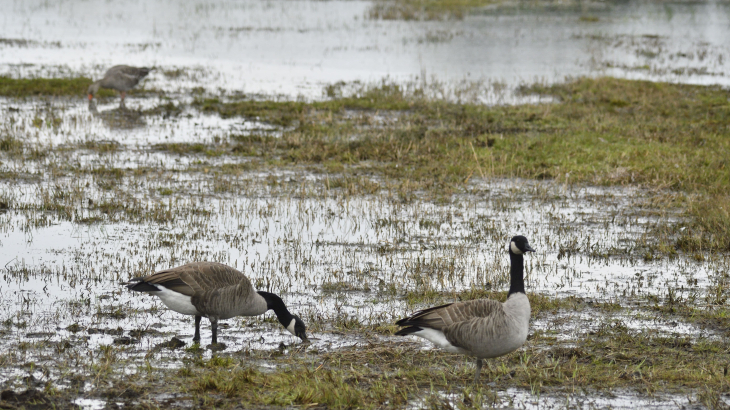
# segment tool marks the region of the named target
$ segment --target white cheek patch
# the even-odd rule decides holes
[[[297,320],[293,319],[292,320],[288,326],[286,328],[291,334],[296,336],[295,329],[295,325],[296,321]]]
[[[514,241],[513,240],[510,244],[510,248],[513,253],[516,254],[523,254],[523,253],[516,245]]]

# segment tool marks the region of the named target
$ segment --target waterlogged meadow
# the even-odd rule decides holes
[[[7,75],[0,80],[0,408],[634,408],[724,408],[728,407],[730,227],[728,101],[725,45],[710,34],[677,40],[667,27],[726,10],[717,4],[539,8],[489,5],[485,2],[377,2],[202,2],[179,16],[199,15],[185,38],[175,34],[181,29],[160,16],[151,38],[144,21],[165,9],[153,1],[142,20],[129,20],[130,39],[122,41],[118,23],[128,10],[86,8],[74,2],[62,6],[14,4],[17,21],[9,25],[0,49],[17,62],[0,64]],[[421,339],[397,337],[394,322],[417,309],[453,301],[487,297],[505,300],[508,281],[507,239],[523,233],[537,252],[526,257],[526,285],[533,312],[527,343],[514,353],[485,362],[481,384],[473,385],[474,360],[437,350]],[[312,343],[306,346],[280,326],[273,314],[225,320],[219,332],[224,351],[209,350],[210,326],[204,319],[201,344],[192,344],[193,319],[168,310],[157,298],[128,291],[120,282],[198,259],[221,262],[245,272],[257,289],[275,292],[306,322]],[[577,58],[563,74],[594,74],[594,78],[532,80],[529,70],[520,78],[456,78],[439,71],[440,58],[422,58],[419,68],[405,60],[460,49],[466,56],[477,41],[460,41],[492,33],[483,24],[516,20],[534,23],[523,44],[566,21]],[[83,92],[112,60],[104,51],[109,44],[120,45],[131,64],[156,66],[149,79],[127,96],[127,109],[118,108],[118,96],[108,92],[89,105]],[[266,50],[253,54],[249,80],[221,50],[288,38],[307,39],[311,60]],[[113,27],[97,38],[62,31],[81,11]],[[335,68],[341,61],[370,61],[374,55],[396,63],[401,70]],[[354,49],[332,47],[333,33],[349,33]],[[360,44],[369,32],[379,32],[379,48]],[[454,61],[461,74],[476,69],[467,59]],[[528,67],[539,74],[554,63],[543,61]],[[646,77],[655,83],[601,76]],[[298,21],[288,6],[312,18]],[[635,20],[621,18],[637,10],[645,14]],[[686,54],[701,42],[705,54]],[[25,25],[44,17],[55,24]],[[648,32],[636,32],[637,24],[647,22]]]

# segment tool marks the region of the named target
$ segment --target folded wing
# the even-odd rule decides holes
[[[443,331],[456,324],[469,321],[476,318],[486,318],[495,315],[504,314],[502,304],[494,300],[484,299],[453,303],[422,310],[406,318],[399,320],[396,324],[400,326],[406,326],[414,328],[428,328]],[[411,329],[407,328],[401,330],[395,334],[402,335],[412,333],[418,329]]]
[[[246,303],[255,292],[254,288],[248,278],[238,270],[222,264],[210,262],[196,262],[160,271],[148,276],[140,278],[138,283],[129,285],[131,290],[138,290],[147,291],[141,287],[149,287],[159,285],[176,292],[191,297],[191,302],[198,311],[206,315],[229,316],[224,312],[233,312],[233,304]],[[244,309],[245,305],[238,308]]]

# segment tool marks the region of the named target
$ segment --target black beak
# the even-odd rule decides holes
[[[525,244],[525,248],[524,251],[527,252],[536,252],[529,244]]]
[[[305,333],[299,333],[301,334],[297,334],[297,338],[298,336],[302,341],[302,343],[309,344],[311,343],[309,339],[308,338]]]

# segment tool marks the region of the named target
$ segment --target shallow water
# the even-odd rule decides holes
[[[456,292],[477,288],[506,289],[508,262],[505,247],[510,235],[524,233],[538,251],[525,259],[528,291],[557,297],[572,296],[630,306],[651,294],[663,299],[670,287],[680,297],[702,292],[717,281],[727,263],[723,258],[700,261],[682,258],[647,261],[643,256],[643,236],[653,224],[666,221],[682,224],[681,217],[641,207],[649,193],[635,188],[576,187],[548,182],[473,179],[465,192],[437,201],[418,193],[406,201],[384,189],[373,194],[347,194],[339,189],[326,189],[322,179],[336,176],[300,170],[263,169],[242,174],[209,175],[204,167],[237,163],[241,158],[174,154],[154,148],[163,127],[182,129],[179,135],[206,135],[210,123],[198,117],[164,121],[158,116],[148,116],[145,126],[132,129],[112,128],[80,106],[69,104],[66,112],[77,112],[74,128],[35,127],[30,119],[35,101],[11,102],[21,109],[6,112],[17,138],[29,134],[39,147],[65,147],[38,159],[5,159],[0,169],[33,176],[28,180],[3,180],[0,195],[11,207],[0,215],[0,315],[4,363],[0,375],[11,388],[28,376],[66,386],[67,356],[56,360],[57,352],[104,352],[113,345],[134,365],[124,367],[133,372],[153,353],[158,368],[178,367],[189,352],[155,347],[177,336],[189,346],[193,331],[192,319],[169,311],[155,297],[127,292],[120,281],[193,260],[213,260],[229,264],[245,272],[259,289],[280,293],[293,311],[303,316],[314,343],[306,349],[313,353],[361,345],[376,336],[341,331],[337,328],[391,323],[404,314],[423,306],[408,304],[405,293]],[[619,320],[634,332],[649,329],[663,335],[701,339],[722,337],[699,326],[638,317],[624,311],[595,322],[595,312],[584,311],[534,320],[531,330],[567,344],[604,323]],[[300,343],[269,316],[228,320],[219,335],[228,352],[256,352],[298,348]],[[141,214],[102,210],[99,204],[111,203],[120,196]],[[85,140],[116,143],[116,150],[108,152],[84,148]],[[71,210],[73,217],[44,210],[44,204],[61,204]],[[94,176],[99,169],[124,169],[119,178]],[[203,343],[210,339],[209,324],[203,321]],[[49,169],[63,170],[72,163],[74,172],[45,172]],[[146,214],[158,215],[159,223],[145,219]],[[219,138],[224,139],[232,132],[224,130]]]
[[[556,397],[548,395],[532,395],[517,389],[510,389],[497,394],[497,400],[489,403],[489,409],[611,409],[624,410],[640,408],[659,410],[705,408],[696,404],[695,397],[683,397],[679,396],[670,398],[649,397],[641,396],[629,391],[620,391],[609,393],[597,393],[589,394],[585,392],[569,394],[564,397]],[[465,402],[463,394],[438,394],[442,404],[447,403],[452,406],[456,407]],[[415,402],[411,409],[431,408],[425,402]]]
[[[454,203],[440,204],[419,200],[404,205],[379,195],[348,198],[327,194],[313,198],[276,191],[250,197],[204,195],[184,200],[185,192],[205,192],[206,180],[194,178],[171,182],[179,218],[157,225],[107,221],[90,225],[49,218],[40,226],[22,212],[8,211],[2,217],[0,266],[4,266],[2,320],[27,321],[24,327],[2,343],[16,343],[34,333],[50,333],[50,341],[73,337],[63,329],[75,323],[83,328],[144,329],[154,325],[160,335],[143,339],[142,352],[174,334],[190,338],[192,321],[166,310],[156,298],[127,292],[118,282],[149,272],[193,260],[215,260],[235,266],[247,274],[258,288],[284,294],[288,304],[310,322],[325,322],[350,317],[364,324],[396,320],[407,308],[400,297],[402,290],[389,294],[388,287],[414,291],[457,292],[472,288],[506,288],[509,263],[504,247],[510,233],[525,233],[539,252],[526,258],[527,282],[530,291],[559,296],[574,295],[608,301],[629,300],[652,294],[664,297],[668,287],[698,292],[711,283],[715,263],[693,263],[683,259],[644,262],[635,242],[643,227],[656,219],[639,213],[627,214],[640,200],[642,191],[601,188],[569,189],[548,183],[501,181],[475,184],[476,193],[454,197]],[[221,337],[233,350],[276,348],[281,341],[294,342],[278,325],[265,325],[271,330],[261,333],[261,319],[235,319]],[[30,206],[40,200],[33,186],[15,202],[14,207]],[[90,347],[111,343],[116,335],[102,335],[86,341]],[[84,196],[99,203],[105,192],[87,188]],[[563,248],[574,249],[575,256],[558,256]],[[339,336],[325,335],[325,342],[339,344]],[[595,257],[609,250],[617,254],[610,257]],[[254,323],[254,329],[238,328],[242,323]],[[691,329],[679,329],[673,332],[695,334]],[[185,213],[190,205],[197,209],[196,214]],[[17,187],[6,186],[1,192],[15,191]]]
[[[384,76],[396,81],[426,80],[446,84],[445,91],[450,95],[463,82],[480,81],[487,85],[476,90],[477,97],[487,103],[520,102],[510,91],[523,82],[564,80],[566,76],[601,75],[708,84],[730,84],[730,47],[725,39],[730,38],[730,5],[726,2],[611,2],[552,5],[517,3],[485,9],[458,21],[385,21],[367,19],[370,1],[205,1],[182,3],[160,0],[145,2],[133,0],[99,3],[67,0],[60,2],[14,0],[2,15],[2,37],[11,40],[0,43],[3,55],[0,72],[14,76],[61,76],[73,74],[98,78],[110,65],[121,64],[156,66],[146,86],[175,91],[202,87],[211,92],[223,90],[322,98],[322,86],[341,81],[379,82]]]
[[[510,404],[526,409],[559,409],[570,408],[601,409],[605,408],[616,409],[634,409],[638,408],[663,409],[681,409],[704,408],[696,404],[695,397],[674,397],[670,398],[641,396],[629,391],[620,391],[608,393],[597,393],[593,394],[579,393],[557,398],[548,396],[538,397],[531,396],[515,389],[510,389],[505,394]]]
[[[140,98],[128,103],[128,107],[134,105],[133,109],[120,111],[117,100],[109,104],[94,105],[94,110],[90,109],[87,103],[74,100],[58,101],[33,101],[21,103],[6,99],[0,99],[0,118],[4,124],[2,128],[7,134],[18,139],[48,146],[56,146],[64,144],[76,144],[91,141],[98,143],[111,142],[132,147],[147,146],[163,143],[209,143],[226,138],[231,135],[247,135],[253,131],[260,133],[279,131],[274,127],[254,120],[244,120],[240,118],[222,118],[217,115],[207,115],[186,107],[177,115],[172,118],[161,115],[149,115],[142,112],[167,102],[158,98]],[[41,121],[40,126],[34,125],[34,121]]]

